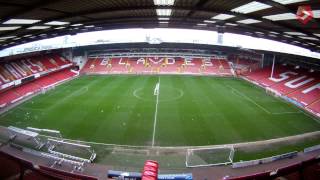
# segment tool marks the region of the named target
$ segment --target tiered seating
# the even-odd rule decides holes
[[[28,170],[24,173],[23,180],[52,180],[55,178],[52,178],[48,175],[43,175],[37,172],[29,170]]]
[[[36,60],[33,60],[39,63],[41,67],[45,69],[45,71],[52,69],[54,69],[58,67],[58,66],[55,65],[53,60],[51,59],[53,58],[46,57],[44,58],[40,61],[40,58]]]
[[[220,67],[219,65],[219,70],[220,74],[226,75],[230,75],[231,73],[231,68],[229,64],[226,59],[219,59]]]
[[[19,95],[14,91],[5,91],[7,92],[0,93],[0,107],[4,107],[5,106],[9,103],[19,98]]]
[[[160,69],[160,73],[165,74],[174,74],[179,73],[179,69],[181,73],[181,67],[183,63],[184,65],[184,59],[182,58],[167,58],[165,63],[164,67],[161,67]]]
[[[5,89],[14,85],[13,81],[18,80],[20,80],[38,74],[42,75],[47,73],[71,66],[72,66],[72,63],[68,60],[67,60],[60,56],[54,55],[55,56],[38,57],[12,61],[0,63],[0,90]]]
[[[253,81],[257,81],[263,78],[269,77],[270,76],[271,68],[269,67],[265,68],[264,68],[257,71],[253,71],[253,72],[247,74],[246,77],[251,80]]]
[[[32,73],[42,72],[46,70],[42,67],[41,66],[40,61],[39,61],[35,59],[24,59],[20,61],[22,62],[21,63],[28,67]]]
[[[139,73],[150,74],[150,73],[173,74],[200,74],[223,75],[232,75],[231,68],[229,64],[226,59],[211,59],[197,58],[191,58],[174,57],[170,58],[160,57],[137,57],[133,58],[123,57],[121,58],[90,58],[81,71],[81,72],[86,73],[109,74],[114,74]]]
[[[256,82],[262,86],[270,88],[283,96],[285,96],[295,101],[302,106],[312,110],[320,115],[320,74],[317,72],[309,72],[308,70],[300,68],[296,69],[291,66],[278,65],[275,67],[273,79],[270,79],[269,77],[271,73],[271,69],[270,67],[259,70],[255,72],[249,73],[246,77],[250,80]]]
[[[25,97],[39,91],[43,88],[48,88],[46,87],[51,86],[63,81],[71,78],[77,75],[78,74],[73,72],[69,69],[64,69],[64,70],[52,73],[46,76],[40,78],[28,83],[13,88],[2,92],[0,94],[0,108],[2,108],[11,103],[15,103],[16,101],[20,100]]]
[[[266,73],[266,76],[258,80],[257,81],[261,84],[266,87],[269,87],[277,83],[275,80],[272,80],[270,79],[271,71],[270,69],[269,73]],[[287,71],[286,67],[280,66],[276,68],[274,68],[274,72],[273,77],[274,79],[278,79],[281,78],[280,75],[282,73],[287,72]]]
[[[36,80],[35,83],[44,88],[53,85],[51,84],[55,84],[56,80],[52,78],[49,76],[46,76],[42,77],[38,79],[37,78],[37,82]]]
[[[49,76],[52,78],[56,80],[57,81],[62,81],[70,78],[71,77],[72,77],[76,74],[72,72],[68,69],[66,69],[61,71],[60,71],[56,73],[54,73],[51,75]]]
[[[83,67],[81,71],[82,72],[88,72],[86,73],[94,72],[94,67],[93,69],[94,65],[95,59],[92,59],[86,63]]]
[[[228,63],[225,59],[220,59],[218,60],[220,64],[221,64],[224,69],[230,69],[230,67]]]
[[[309,105],[308,108],[315,112],[319,115],[320,113],[320,100],[317,100],[317,101]]]
[[[26,95],[31,94],[40,90],[41,88],[41,87],[33,82],[29,82],[31,83],[23,84],[23,85],[19,87],[14,89],[15,92],[21,96],[25,96]]]
[[[183,72],[189,74],[199,74],[201,66],[203,63],[201,58],[193,58],[191,62],[187,61],[185,61],[185,65],[183,69]]]
[[[129,65],[129,63],[131,67],[133,63],[130,62],[128,58],[112,58],[108,61],[110,61],[111,67],[109,69],[109,74],[110,72],[117,73],[127,73],[128,71]],[[107,63],[105,67],[108,69],[107,65]],[[99,71],[101,72],[104,70]]]
[[[313,76],[313,75],[304,70],[295,70],[291,72],[297,72],[297,75],[293,75],[287,80],[286,80],[282,83],[278,83],[271,87],[276,90],[282,94],[286,95],[291,93],[297,90],[297,88],[305,88],[308,86],[312,85],[312,84],[316,78],[311,76]],[[287,85],[290,84],[290,86]]]
[[[289,95],[288,96],[295,100],[299,101],[300,102],[305,106],[309,105],[310,104],[319,99],[320,99],[320,89],[316,88],[317,89],[313,89],[313,87],[316,87],[320,81],[316,81],[315,83],[309,84],[298,90]]]
[[[27,155],[29,153],[18,156],[14,156],[5,152],[0,152],[0,179],[20,179],[20,173],[23,173],[22,179],[27,180],[57,180],[55,179],[76,180],[84,179],[87,180],[95,180],[99,179],[90,175],[79,173],[76,171],[71,172],[63,169],[56,169],[51,167],[43,166],[41,161],[39,165],[37,161],[38,160],[30,161],[30,156]],[[45,160],[50,161],[50,159],[42,159]],[[28,160],[23,158],[28,157]]]
[[[18,163],[13,160],[10,159],[6,157],[1,154],[0,155],[0,162],[1,160],[0,167],[0,179],[9,179],[11,177],[12,180],[12,177],[19,177],[16,175],[19,175],[20,171],[20,167]]]
[[[55,55],[53,58],[58,66],[62,66],[70,63],[71,62],[63,57]]]

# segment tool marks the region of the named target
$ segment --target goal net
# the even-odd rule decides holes
[[[48,143],[49,147],[48,149],[49,153],[56,155],[63,158],[72,160],[77,161],[90,163],[91,162],[96,158],[96,154],[94,150],[91,146],[88,145],[71,142],[65,140],[55,139],[48,138]]]
[[[281,95],[279,92],[268,87],[267,89],[266,87],[266,93],[272,96],[276,97],[280,97]]]
[[[224,146],[226,147],[210,148],[205,148],[189,149],[187,150],[186,159],[186,167],[196,167],[209,166],[222,165],[229,164],[233,162],[234,152],[234,148],[231,146]]]
[[[52,86],[48,86],[48,87],[41,88],[41,92],[42,94],[46,94],[47,92],[48,91],[56,89],[55,88],[55,87],[53,84]]]

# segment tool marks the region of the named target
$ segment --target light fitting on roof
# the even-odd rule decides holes
[[[233,9],[230,11],[244,14],[252,13],[250,12],[255,12],[261,10],[267,9],[272,7],[272,6],[262,3],[254,1],[249,3]]]
[[[42,20],[27,19],[11,19],[7,21],[2,24],[33,24],[41,21]]]
[[[0,27],[0,31],[7,31],[19,29],[21,26],[13,26],[9,27]]]
[[[83,24],[78,23],[80,24],[76,24],[70,25],[73,27],[82,26]]]
[[[313,40],[318,41],[319,39],[312,37],[304,36],[300,36],[298,37],[302,39]]]
[[[216,21],[209,20],[205,20],[202,22],[207,23],[216,23]]]
[[[49,25],[56,26],[66,25],[70,23],[68,22],[56,21],[53,21],[45,23],[45,25]]]
[[[198,23],[197,26],[207,26],[207,24],[203,23]]]
[[[47,29],[51,27],[49,26],[33,26],[26,29],[33,30],[38,30]]]
[[[168,17],[159,17],[158,20],[161,21],[169,21],[171,19]]]
[[[290,35],[304,36],[306,35],[306,34],[299,32],[283,32]]]
[[[160,16],[171,16],[172,10],[173,9],[156,9],[157,15]]]
[[[4,37],[0,37],[0,40],[4,40],[14,38],[17,36],[6,36]]]
[[[210,19],[224,20],[225,20],[235,17],[234,15],[224,14],[219,14],[215,16]]]
[[[288,5],[286,4],[291,4],[295,3],[309,1],[307,0],[273,0],[271,1],[277,2],[281,4]]]
[[[154,5],[160,6],[161,5],[166,6],[170,6],[174,5],[175,0],[154,0]]]
[[[315,33],[314,35],[320,37],[320,34]]]
[[[160,24],[168,24],[170,22],[166,21],[159,21]]]
[[[268,19],[273,21],[288,20],[297,19],[296,15],[292,13],[283,13],[281,14],[277,14],[273,15],[263,16],[263,18]]]
[[[292,36],[288,35],[283,35],[283,36],[288,38],[292,38]]]
[[[247,19],[243,20],[237,21],[238,23],[247,24],[260,23],[261,21],[253,19]]]
[[[67,27],[62,27],[64,26],[55,28],[53,28],[57,30],[61,29],[65,29]]]

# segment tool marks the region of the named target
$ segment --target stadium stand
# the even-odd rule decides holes
[[[263,87],[269,88],[287,98],[291,101],[300,106],[305,108],[315,114],[319,116],[320,112],[320,83],[319,74],[316,72],[310,72],[306,69],[300,68],[284,65],[276,65],[274,71],[273,78],[270,78],[272,71],[270,67],[267,67],[244,75],[247,79],[254,82],[259,85]]]
[[[15,162],[15,161],[5,157],[6,156],[0,156],[0,162],[1,160],[0,167],[1,171],[0,175],[0,179],[6,179],[8,178],[16,175],[19,174],[19,170],[20,170],[19,164]]]
[[[60,56],[56,55],[42,57],[41,58],[37,57],[32,59],[27,59],[19,61],[11,61],[7,63],[0,63],[0,77],[1,81],[0,85],[0,109],[12,103],[14,103],[28,96],[40,91],[45,88],[49,87],[71,78],[78,75],[70,69],[73,65],[70,61]]]
[[[39,180],[43,180],[66,179],[75,180],[80,179],[93,180],[97,179],[96,177],[84,175],[85,174],[77,174],[69,172],[63,171],[40,165],[35,165],[31,162],[28,161],[4,152],[0,151],[0,160],[4,163],[0,163],[0,167],[1,169],[0,174],[0,178],[3,179],[12,179]]]
[[[166,57],[123,57],[119,58],[89,58],[83,69],[81,71],[82,73],[93,74],[126,74],[130,73],[137,74],[150,74],[154,73],[167,74],[205,74],[210,75],[231,76],[232,74],[231,68],[229,63],[227,59],[205,58],[195,58],[173,57],[166,58]]]

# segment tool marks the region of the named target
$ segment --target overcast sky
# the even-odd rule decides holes
[[[171,29],[159,28],[157,29],[124,29],[82,33],[72,36],[59,37],[25,44],[6,49],[0,52],[0,55],[3,56],[11,52],[15,52],[16,50],[20,50],[27,47],[31,47],[37,45],[52,45],[57,47],[82,46],[80,45],[95,44],[99,40],[105,43],[145,42],[148,36],[153,43],[159,43],[159,40],[163,42],[177,42],[188,43],[211,44],[217,44],[217,32],[212,31],[179,29]],[[231,46],[240,46],[244,48],[257,49],[282,52],[293,54],[304,55],[311,57],[315,57],[320,59],[320,53],[314,53],[306,49],[299,47],[283,43],[270,40],[235,34],[225,33],[224,36],[224,45]]]

